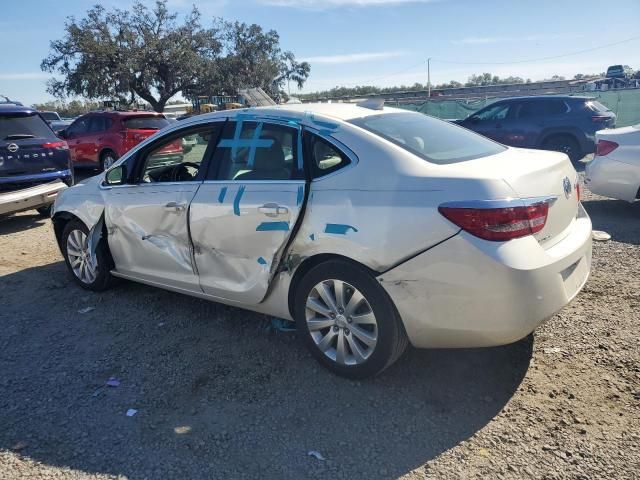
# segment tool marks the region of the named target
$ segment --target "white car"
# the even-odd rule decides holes
[[[586,167],[585,184],[592,193],[617,199],[633,202],[640,197],[640,123],[638,125],[615,129],[609,129],[596,132],[596,153],[593,160],[587,163]]]
[[[167,127],[126,154],[109,171],[62,192],[54,205],[53,220],[57,241],[74,279],[85,289],[103,290],[115,276],[295,321],[300,335],[320,362],[338,374],[358,379],[377,374],[394,362],[409,344],[422,348],[496,346],[523,338],[572,300],[587,280],[591,261],[591,223],[579,200],[577,176],[566,154],[505,147],[458,126],[422,114],[385,107],[375,102],[359,104],[306,104],[224,111],[194,117]],[[197,136],[199,148],[180,155],[166,155],[172,144],[188,136]]]

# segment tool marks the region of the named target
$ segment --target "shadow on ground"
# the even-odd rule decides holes
[[[335,377],[317,365],[293,334],[268,331],[268,317],[127,282],[101,295],[81,290],[70,281],[61,262],[1,277],[0,386],[0,449],[10,450],[18,441],[29,444],[18,454],[48,465],[136,478],[300,478],[332,476],[342,478],[394,478],[418,467],[473,435],[502,410],[522,382],[532,354],[532,337],[506,347],[473,350],[411,351],[378,379],[358,383]],[[111,375],[123,382],[118,388],[101,387]],[[326,461],[307,456],[310,450],[320,451]],[[124,415],[129,407],[139,410],[133,418]],[[88,306],[96,309],[84,314],[77,312]]]
[[[6,235],[32,229],[41,226],[48,221],[48,219],[39,215],[35,210],[16,216],[0,217],[0,235]]]
[[[592,221],[594,230],[602,230],[608,232],[612,237],[612,239],[618,242],[636,245],[640,245],[640,201],[632,204],[624,201],[608,199],[598,199],[596,200],[584,200],[583,205],[590,216]],[[629,224],[637,224],[638,228],[629,228]]]

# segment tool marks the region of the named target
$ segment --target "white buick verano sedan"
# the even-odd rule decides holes
[[[420,114],[386,107],[373,101],[358,105],[338,104],[299,105],[227,111],[197,116],[165,128],[125,155],[109,171],[60,193],[52,215],[57,241],[73,277],[84,289],[103,290],[119,277],[292,320],[315,357],[332,371],[348,377],[361,378],[377,374],[397,360],[409,343],[421,348],[494,346],[513,342],[525,336],[571,301],[587,280],[591,259],[591,222],[580,203],[576,173],[565,154],[505,147],[453,124]],[[180,149],[188,137],[191,149]]]

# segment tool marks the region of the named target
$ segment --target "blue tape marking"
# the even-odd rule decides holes
[[[302,203],[304,195],[304,188],[303,186],[299,186],[298,188],[297,197],[297,206],[298,206]]]
[[[257,226],[256,231],[289,231],[289,222],[263,222]]]
[[[267,265],[267,261],[262,257],[259,257],[257,260],[258,263],[262,265]]]
[[[316,240],[315,239],[315,234],[311,234],[310,236],[309,234],[309,237],[311,240],[312,241]]]
[[[297,166],[299,171],[303,171],[303,149],[302,136],[302,132],[300,129],[298,132],[298,140],[297,151],[298,149],[297,158]]]
[[[239,204],[245,190],[245,186],[243,184],[238,190],[238,191],[234,200],[234,214],[238,216],[240,216],[240,209]]]
[[[231,152],[232,160],[235,161],[237,156],[238,149],[244,147],[250,147],[248,166],[252,166],[255,158],[255,153],[257,148],[270,148],[274,142],[270,139],[260,139],[263,124],[259,123],[252,138],[246,139],[241,138],[241,135],[243,120],[239,120],[236,124],[236,126],[233,139],[224,139],[220,141],[218,146],[221,148],[231,148]]]
[[[221,189],[218,199],[219,203],[223,203],[225,198],[228,187],[227,188],[226,186]]]
[[[350,225],[340,224],[326,224],[325,233],[336,234],[346,235],[350,228],[355,232],[358,232],[358,229]]]

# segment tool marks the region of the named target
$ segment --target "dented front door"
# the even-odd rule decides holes
[[[188,218],[188,207],[198,188],[200,182],[178,182],[135,185],[112,188],[108,193],[109,198],[105,207],[105,222],[107,226],[109,246],[118,272],[165,285],[192,290],[199,290],[198,280],[193,268],[187,224]]]
[[[280,255],[295,227],[304,201],[305,187],[298,128],[267,121],[242,119],[227,124],[216,149],[212,168],[208,177],[198,191],[191,205],[190,216],[190,228],[194,250],[194,256],[202,290],[211,295],[248,304],[257,304],[265,297],[273,271],[280,259]]]

